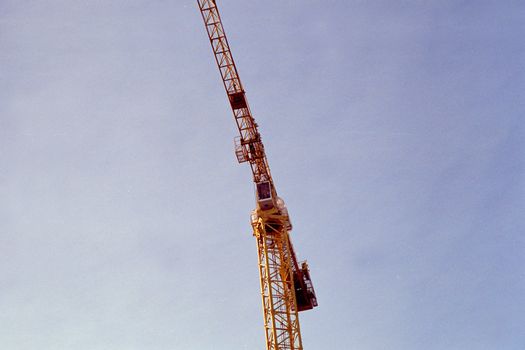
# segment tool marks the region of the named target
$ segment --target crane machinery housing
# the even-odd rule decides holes
[[[231,53],[215,0],[197,0],[214,55],[233,114],[239,134],[234,140],[235,154],[239,163],[249,162],[255,183],[256,207],[251,214],[251,226],[256,239],[264,324],[267,350],[303,350],[298,312],[308,310],[317,306],[317,300],[311,280],[307,261],[299,262],[290,239],[289,233],[293,228],[284,202],[277,194],[257,124],[252,116],[240,78]]]

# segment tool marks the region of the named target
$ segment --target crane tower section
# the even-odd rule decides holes
[[[303,350],[298,312],[311,309],[317,306],[317,300],[306,261],[298,262],[289,234],[292,228],[291,222],[284,201],[278,197],[271,174],[258,127],[251,113],[244,89],[238,74],[215,0],[197,0],[214,55],[228,98],[239,133],[235,140],[235,153],[239,163],[248,162],[251,168],[256,190],[256,208],[252,211],[251,222],[253,233],[256,239],[266,345],[267,350]]]

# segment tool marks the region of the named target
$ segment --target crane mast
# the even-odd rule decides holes
[[[251,168],[256,191],[256,207],[251,216],[251,226],[256,239],[266,345],[267,350],[302,350],[302,343],[298,312],[311,309],[318,305],[306,261],[298,262],[289,235],[292,227],[288,212],[283,200],[278,198],[257,124],[253,117],[232,55],[215,0],[197,0],[214,55],[228,98],[239,133],[234,141],[237,160],[241,163],[248,162]]]

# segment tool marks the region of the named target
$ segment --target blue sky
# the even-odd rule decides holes
[[[416,350],[520,350],[525,348],[525,184],[525,4],[520,1],[288,1],[263,2],[226,1],[218,3],[238,68],[261,131],[278,191],[287,202],[294,225],[292,237],[298,255],[309,260],[320,307],[300,315],[305,349]],[[255,246],[248,215],[254,204],[249,167],[235,163],[232,140],[236,130],[195,1],[0,1],[0,331],[0,348],[22,350],[249,349],[264,348]]]

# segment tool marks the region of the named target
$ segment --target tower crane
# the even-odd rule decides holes
[[[298,313],[318,306],[314,289],[310,277],[307,261],[299,262],[290,239],[291,223],[288,211],[283,200],[278,196],[270,170],[258,127],[249,107],[244,88],[238,74],[215,0],[197,0],[213,52],[233,114],[239,134],[234,140],[235,154],[239,163],[249,162],[255,185],[256,206],[251,215],[251,223],[253,234],[256,239],[264,326],[267,350],[303,350]]]

